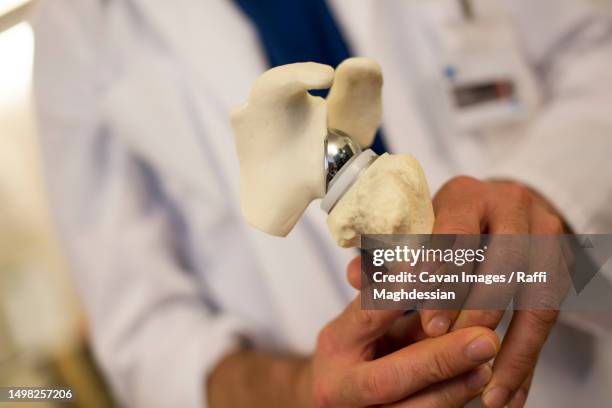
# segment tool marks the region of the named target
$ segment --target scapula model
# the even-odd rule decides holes
[[[372,143],[382,115],[382,73],[379,65],[369,58],[352,58],[346,60],[335,69],[329,66],[315,63],[297,63],[270,69],[257,79],[247,102],[233,110],[231,116],[240,168],[241,208],[246,220],[256,228],[273,235],[286,236],[298,221],[305,209],[313,200],[321,198],[321,206],[328,214],[328,228],[341,247],[359,246],[361,234],[430,234],[434,218],[429,190],[423,169],[411,154],[377,156],[372,150],[364,150]],[[308,90],[331,88],[327,99],[313,96]]]

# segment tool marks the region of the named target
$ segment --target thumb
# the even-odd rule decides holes
[[[360,290],[361,288],[361,256],[357,256],[352,260],[349,263],[347,267],[347,278],[350,285],[355,289]]]

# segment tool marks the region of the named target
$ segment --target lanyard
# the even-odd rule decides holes
[[[476,17],[474,8],[471,0],[458,0],[460,5],[461,12],[463,17],[466,21],[471,21],[475,20]]]

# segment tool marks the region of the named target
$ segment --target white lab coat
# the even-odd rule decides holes
[[[245,100],[254,79],[267,68],[253,28],[229,0],[114,0],[43,0],[35,23],[37,37],[35,85],[49,186],[54,210],[90,320],[95,352],[118,397],[127,405],[143,407],[202,407],[205,403],[205,375],[223,355],[245,339],[262,348],[306,352],[312,349],[318,330],[355,296],[343,277],[346,263],[356,252],[337,248],[327,233],[324,214],[313,204],[287,239],[270,237],[249,227],[239,214],[238,168],[228,116],[229,108]],[[612,80],[612,23],[579,0],[502,1],[517,30],[527,59],[538,75],[544,104],[535,121],[526,127],[494,133],[442,134],[427,114],[437,110],[415,67],[435,57],[427,46],[427,33],[447,13],[457,13],[454,0],[404,1],[336,0],[330,2],[355,52],[378,59],[385,73],[384,124],[388,144],[394,152],[411,152],[422,162],[434,191],[455,174],[509,177],[529,184],[553,201],[577,232],[612,232]],[[535,407],[599,406],[610,399],[611,362],[600,356],[607,343],[559,325],[543,353],[530,402]]]

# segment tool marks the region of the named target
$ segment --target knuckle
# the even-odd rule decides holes
[[[475,178],[468,176],[464,175],[460,175],[452,178],[448,183],[450,185],[456,185],[464,187],[478,187],[481,185],[481,181]]]
[[[406,369],[407,374],[408,374],[407,378],[410,383],[414,379],[422,379],[427,380],[436,379],[437,377],[434,378],[434,374],[431,374],[436,370],[432,368],[432,364],[420,364],[413,361]]]
[[[459,175],[461,176],[456,176],[447,181],[441,188],[439,194],[445,195],[446,194],[454,194],[459,192],[463,193],[466,191],[477,191],[481,189],[483,185],[483,183],[477,179],[463,175]]]
[[[556,321],[558,314],[558,310],[534,310],[528,312],[527,315],[528,322],[531,327],[547,329],[553,325]]]
[[[530,207],[532,200],[532,196],[528,188],[520,184],[516,183],[509,183],[505,188],[505,194],[508,200],[522,207]]]
[[[396,366],[389,366],[391,367],[386,367],[384,371],[382,370],[364,376],[362,382],[362,388],[366,394],[372,399],[378,401],[382,401],[388,399],[393,394],[395,390],[399,389],[400,381],[400,375]]]
[[[363,388],[366,393],[375,399],[379,399],[382,397],[383,391],[382,393],[383,382],[379,380],[379,376],[370,375],[364,376],[364,381]]]
[[[529,354],[521,353],[516,353],[513,358],[507,361],[504,372],[508,373],[509,378],[512,378],[513,383],[518,380],[521,380],[522,376],[531,371],[535,365],[535,358]],[[514,386],[518,386],[520,384],[513,384]]]
[[[450,359],[447,353],[436,353],[434,356],[432,365],[431,366],[431,372],[429,373],[431,380],[435,381],[439,381],[445,379],[454,377],[454,372],[452,364],[450,363]]]
[[[458,224],[452,224],[447,226],[443,229],[445,234],[458,235],[465,235],[476,234],[480,229],[476,226],[470,227],[470,226],[457,223]]]
[[[480,215],[479,217],[480,211],[475,205],[464,203],[464,204],[457,206],[444,207],[438,206],[436,223],[435,227],[440,233],[458,235],[465,235],[478,234],[481,228],[479,223]]]
[[[563,224],[561,220],[557,217],[553,215],[548,215],[541,221],[542,227],[544,233],[555,234],[561,234],[563,231]]]
[[[556,279],[550,286],[539,288],[532,292],[527,292],[528,300],[536,307],[529,313],[552,313],[557,314],[564,300],[569,289],[568,279],[561,277],[560,279]],[[538,316],[534,317],[529,317],[527,322],[531,325],[546,327],[553,324],[554,320],[550,322],[545,321],[551,319],[556,319],[556,317],[550,316],[542,316],[543,320],[537,320],[541,318]]]

